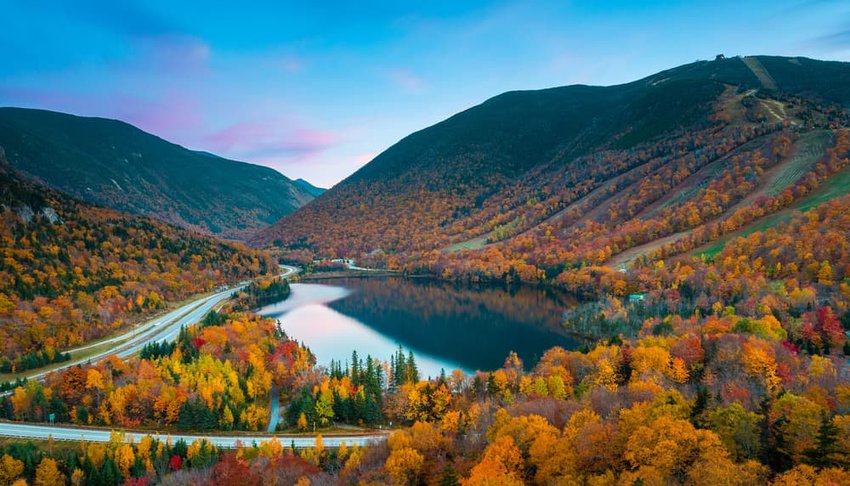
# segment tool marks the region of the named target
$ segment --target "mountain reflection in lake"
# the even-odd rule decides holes
[[[556,345],[571,349],[579,346],[580,342],[565,335],[561,325],[561,316],[564,309],[576,304],[567,296],[556,292],[524,287],[513,289],[461,286],[439,281],[395,278],[329,279],[323,284],[293,284],[291,297],[286,301],[260,309],[260,314],[279,319],[283,328],[290,336],[303,342],[316,354],[320,364],[328,364],[331,359],[346,360],[355,348],[362,357],[368,354],[386,360],[401,345],[415,354],[423,376],[437,376],[443,367],[447,373],[456,367],[467,371],[496,369],[501,366],[509,351],[516,351],[529,365],[548,348]]]

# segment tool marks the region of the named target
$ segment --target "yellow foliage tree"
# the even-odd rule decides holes
[[[523,485],[521,470],[523,464],[521,452],[510,436],[501,436],[487,448],[481,461],[471,470],[470,477],[461,481],[463,486],[519,486]]]
[[[35,481],[35,486],[65,486],[65,476],[60,471],[56,461],[50,458],[44,458],[39,464],[36,470]]]
[[[415,484],[420,473],[424,462],[424,457],[416,450],[410,447],[402,447],[391,452],[385,464],[385,469],[392,483],[398,485]]]
[[[9,455],[4,455],[0,460],[0,485],[8,485],[15,481],[23,472],[24,468],[24,465],[22,461],[16,459]]]

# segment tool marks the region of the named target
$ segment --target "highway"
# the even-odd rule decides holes
[[[284,446],[289,446],[293,444],[297,449],[315,446],[315,436],[258,435],[190,434],[166,434],[135,431],[124,431],[126,435],[125,439],[137,443],[143,437],[148,435],[152,437],[163,439],[169,438],[173,442],[182,439],[189,444],[195,440],[201,438],[206,439],[216,446],[222,448],[236,448],[240,444],[248,446],[270,440],[274,437]],[[38,425],[12,422],[0,421],[0,436],[41,440],[49,439],[67,441],[109,442],[111,430],[100,428],[80,428],[44,425]],[[337,448],[343,441],[349,446],[353,445],[364,446],[370,443],[385,440],[386,434],[370,434],[368,435],[338,435],[323,437],[323,447]]]
[[[73,359],[58,366],[24,375],[27,379],[42,379],[47,374],[91,361],[95,362],[113,354],[125,358],[137,353],[148,343],[175,339],[179,334],[181,327],[189,325],[199,321],[211,310],[217,305],[228,298],[236,291],[246,286],[249,282],[242,282],[226,290],[195,300],[163,315],[152,319],[138,327],[121,335],[99,342],[66,351],[72,355],[86,349],[111,343],[117,344],[101,352],[79,359]],[[279,276],[286,278],[298,272],[296,267],[281,265],[283,272]]]
[[[192,324],[200,320],[219,303],[227,299],[233,292],[246,286],[248,282],[241,283],[224,291],[196,300],[157,318],[152,319],[135,330],[95,344],[100,345],[112,342],[117,343],[114,347],[81,360],[73,360],[57,368],[32,374],[29,379],[39,379],[52,372],[90,361],[95,361],[114,354],[120,357],[128,357],[140,351],[143,346],[149,343],[176,339],[182,326]],[[55,440],[76,441],[109,442],[111,430],[100,428],[84,428],[29,424],[23,423],[0,421],[0,436],[8,437],[46,440],[51,437]],[[223,434],[200,435],[182,434],[166,435],[141,431],[125,431],[127,440],[137,441],[142,437],[148,435],[161,438],[170,437],[172,441],[183,439],[188,443],[200,438],[205,438],[218,447],[227,448],[235,448],[238,443],[249,445],[263,442],[275,437],[285,446],[294,444],[296,448],[303,448],[315,445],[316,436],[229,435]],[[370,442],[384,440],[386,436],[382,434],[331,436],[323,438],[324,447],[338,447],[343,441],[348,445],[366,445]],[[279,276],[286,278],[298,272],[298,268],[281,265],[283,272]],[[272,413],[279,415],[279,406],[272,397]],[[68,352],[80,351],[95,345],[88,345]]]

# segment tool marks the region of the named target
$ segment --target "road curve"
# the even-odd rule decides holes
[[[315,446],[316,436],[254,435],[186,434],[164,434],[130,430],[124,432],[126,441],[138,442],[144,435],[162,439],[170,438],[173,443],[181,439],[189,443],[197,439],[205,439],[220,448],[235,448],[239,445],[249,446],[267,441],[275,438],[284,446],[294,445],[295,448],[305,448]],[[81,428],[28,424],[12,422],[0,421],[0,436],[6,437],[45,440],[49,439],[67,441],[109,442],[112,430],[99,428]],[[386,434],[369,434],[367,435],[336,435],[323,437],[322,442],[324,447],[336,448],[340,446],[344,441],[348,447],[352,445],[364,446],[386,440]]]
[[[236,291],[245,287],[249,282],[243,282],[218,293],[192,301],[164,315],[151,319],[135,329],[121,335],[100,342],[69,350],[63,352],[75,353],[88,348],[114,342],[119,342],[115,346],[91,356],[80,359],[73,359],[57,367],[30,374],[22,374],[28,379],[41,379],[48,374],[88,362],[94,362],[114,354],[120,357],[125,358],[137,353],[147,344],[166,340],[171,341],[177,337],[181,328],[199,321],[211,310],[221,302],[227,299]],[[280,265],[283,271],[279,277],[286,278],[298,272],[296,267]],[[0,396],[10,394],[6,392]]]
[[[236,291],[246,286],[248,282],[243,282],[224,291],[194,301],[157,318],[152,319],[133,331],[97,344],[129,340],[121,343],[110,349],[87,358],[68,362],[59,367],[29,375],[28,379],[40,379],[49,373],[90,361],[95,361],[114,354],[120,357],[128,357],[138,352],[148,343],[176,339],[182,326],[197,322],[219,303],[227,299]],[[0,421],[0,436],[5,437],[45,440],[51,437],[55,440],[74,441],[109,442],[111,430],[99,428],[82,428],[40,425]],[[249,445],[270,440],[274,437],[286,446],[293,445],[297,448],[313,447],[317,436],[297,436],[199,435],[183,434],[165,435],[139,431],[126,431],[126,439],[136,441],[147,435],[164,438],[170,437],[173,442],[182,439],[189,443],[199,438],[205,438],[218,447],[225,448],[234,448],[239,444]],[[371,442],[385,440],[385,434],[372,434],[370,435],[332,436],[323,439],[324,447],[338,447],[343,441],[348,445],[366,445]],[[296,267],[281,265],[283,272],[279,276],[286,278],[298,272]],[[7,392],[0,395],[6,395],[12,392]]]

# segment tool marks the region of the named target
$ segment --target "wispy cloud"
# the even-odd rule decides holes
[[[130,95],[119,95],[115,97],[115,103],[112,109],[117,117],[142,129],[161,136],[190,134],[204,127],[203,103],[191,93],[174,90],[169,91],[154,99],[143,99]]]
[[[291,74],[301,72],[304,68],[306,64],[304,60],[298,57],[290,55],[286,55],[278,60],[277,64],[286,72]]]
[[[340,138],[335,132],[309,129],[288,120],[265,120],[261,121],[237,123],[206,137],[205,142],[215,151],[251,159],[284,158],[291,162],[307,160],[340,142]]]
[[[812,42],[817,45],[829,48],[835,48],[842,49],[850,47],[850,28],[846,28],[832,33],[816,37],[812,39]]]
[[[137,43],[138,54],[134,61],[125,65],[118,66],[119,69],[125,69],[136,71],[143,69],[154,69],[164,74],[172,75],[190,73],[206,73],[211,55],[211,47],[202,39],[191,36],[176,34],[169,34],[141,39]]]
[[[428,90],[428,85],[425,80],[408,69],[400,68],[389,69],[387,73],[390,80],[396,85],[408,93],[417,94],[423,93]]]

